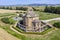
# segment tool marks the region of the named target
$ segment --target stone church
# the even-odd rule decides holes
[[[24,20],[18,22],[20,23],[17,24],[19,28],[25,31],[26,32],[41,32],[47,29],[47,27],[43,22],[39,20],[39,15],[33,11],[34,10],[30,7],[29,7],[26,13],[22,14],[22,19]]]

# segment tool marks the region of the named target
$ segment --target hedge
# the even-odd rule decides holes
[[[7,24],[15,24],[16,21],[11,18],[2,18],[1,21]]]

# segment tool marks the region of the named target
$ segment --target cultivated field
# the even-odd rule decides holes
[[[0,40],[19,40],[19,39],[9,34],[4,30],[0,28]]]
[[[4,9],[0,9],[0,13],[14,13],[19,12],[23,12],[25,11],[17,10],[10,10]]]

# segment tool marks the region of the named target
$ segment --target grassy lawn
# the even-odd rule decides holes
[[[45,20],[55,18],[60,17],[60,14],[55,14],[43,12],[36,11],[37,14],[38,12],[40,20]]]
[[[0,13],[0,17],[12,16],[16,15],[16,13]]]
[[[60,20],[57,20],[53,21],[48,22],[53,25],[54,23],[59,22],[60,22]]]
[[[44,11],[45,7],[46,6],[35,6],[33,7],[40,11]]]
[[[51,40],[60,40],[60,29],[57,30],[53,33],[48,36],[47,39],[48,40],[48,39]]]

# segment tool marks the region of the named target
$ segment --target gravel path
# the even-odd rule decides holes
[[[42,20],[40,21],[47,22],[55,20],[60,20],[60,16],[59,18],[55,18],[47,20]]]

